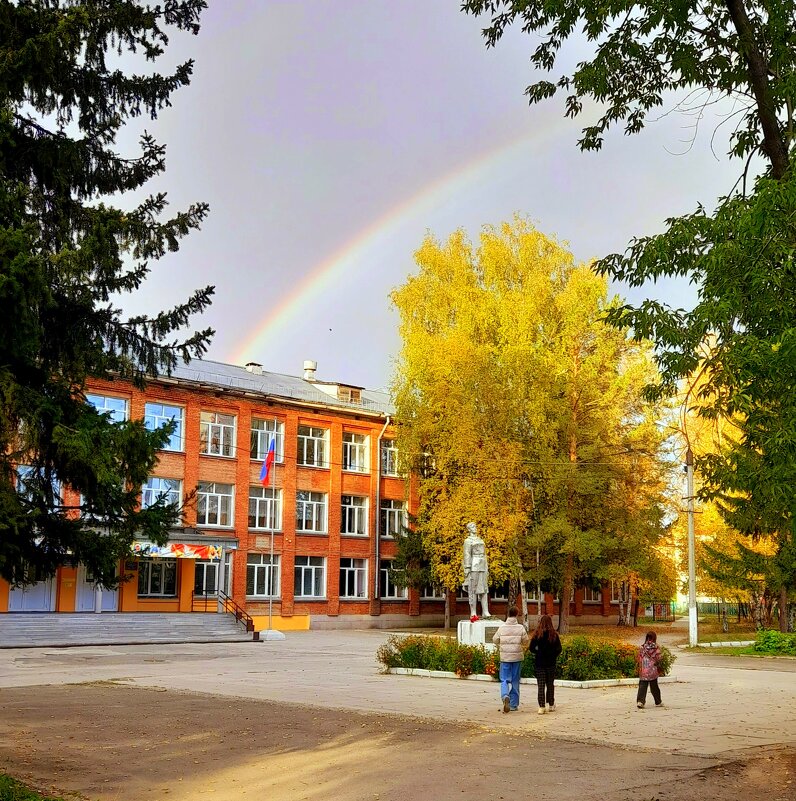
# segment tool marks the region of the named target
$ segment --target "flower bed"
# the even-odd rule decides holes
[[[404,668],[451,672],[462,678],[475,674],[489,675],[497,679],[499,674],[499,658],[497,650],[492,651],[480,646],[461,645],[454,639],[420,635],[393,635],[377,650],[376,659],[386,668]],[[615,643],[582,635],[562,637],[562,653],[557,662],[556,678],[573,681],[586,681],[606,679],[638,678],[638,668],[636,657],[639,647],[624,643]],[[668,675],[675,658],[667,648],[661,646],[662,657],[661,674]],[[521,674],[523,678],[532,678],[534,674],[534,661],[531,653],[526,653],[522,665]]]

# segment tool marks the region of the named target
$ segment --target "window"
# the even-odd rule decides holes
[[[327,530],[326,525],[326,494],[309,491],[297,491],[296,496],[296,532],[325,534]]]
[[[601,602],[602,598],[602,592],[598,589],[596,590],[590,587],[585,587],[583,597],[584,603],[597,603]]]
[[[381,447],[381,471],[383,475],[390,476],[398,476],[398,451],[394,440],[382,440]]]
[[[138,561],[138,595],[145,597],[151,596],[168,597],[176,597],[176,579],[177,565],[176,560],[156,559],[144,559]]]
[[[339,592],[340,598],[359,598],[363,599],[367,597],[367,559],[344,558],[340,558],[340,585]]]
[[[109,413],[111,421],[118,422],[122,422],[128,419],[128,401],[122,398],[93,394],[87,394],[86,399],[89,404],[93,405],[98,412],[103,413]]]
[[[421,589],[420,595],[422,599],[435,600],[444,600],[445,594],[443,588],[433,585],[424,585]]]
[[[368,451],[368,436],[361,434],[343,432],[343,455],[342,470],[364,473],[368,472],[369,468]]]
[[[247,558],[246,596],[273,598],[279,597],[280,577],[280,555],[274,555],[272,564],[270,554],[256,553],[250,553]]]
[[[294,571],[294,598],[325,598],[325,558],[316,556],[296,556]]]
[[[176,505],[181,504],[181,481],[177,479],[173,479],[150,476],[142,489],[142,499],[141,504],[142,508],[147,508],[155,504],[159,498],[163,497],[166,503]]]
[[[195,565],[194,596],[213,596],[217,595],[218,587],[218,562],[209,560],[196,560]]]
[[[492,600],[501,601],[507,601],[509,596],[510,584],[509,580],[506,580],[499,585],[493,588],[491,592],[492,596]]]
[[[622,600],[622,589],[624,582],[619,580],[611,580],[611,603],[620,603]],[[630,594],[628,588],[625,588],[625,601],[629,600]]]
[[[234,457],[235,421],[235,417],[231,415],[202,411],[200,417],[200,450],[201,454],[229,457]]]
[[[41,474],[33,466],[27,465],[18,465],[16,469],[16,492],[32,503],[36,502],[41,493],[46,494],[45,483]],[[53,504],[61,504],[61,484],[56,478],[51,479],[52,499],[45,498],[48,506],[52,500]]]
[[[233,494],[234,490],[232,485],[216,483],[200,482],[198,486],[197,499],[197,525],[228,527],[232,525]]]
[[[250,529],[281,530],[282,518],[281,490],[266,487],[250,486],[249,493],[249,511],[248,524]]]
[[[275,419],[262,419],[252,418],[251,425],[250,450],[251,459],[260,461],[264,460],[268,451],[272,437],[276,436],[275,449],[275,462],[284,462],[284,427],[282,422]]]
[[[308,426],[298,426],[298,448],[297,461],[298,465],[328,468],[327,455],[327,430],[321,428]]]
[[[406,523],[406,517],[405,504],[403,501],[386,499],[381,501],[380,518],[380,533],[382,537],[395,537],[401,534]]]
[[[391,598],[406,599],[408,596],[408,588],[399,588],[390,577],[390,572],[393,564],[391,560],[382,560],[380,566],[380,580],[381,598]]]
[[[341,499],[341,534],[352,536],[367,536],[367,498],[347,495],[343,495]]]
[[[183,451],[183,441],[184,411],[182,407],[168,405],[161,403],[146,403],[144,420],[146,428],[152,431],[158,430],[173,420],[175,424],[175,428],[168,441],[163,446],[164,451]]]

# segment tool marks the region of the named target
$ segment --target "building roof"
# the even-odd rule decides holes
[[[318,389],[311,382],[299,377],[263,371],[259,373],[249,371],[244,367],[204,359],[193,360],[188,364],[179,363],[171,375],[171,380],[218,388],[235,392],[288,400],[305,404],[311,404],[381,415],[394,414],[394,408],[388,393],[376,390],[362,389],[360,402],[342,400]],[[160,380],[170,380],[165,376],[161,376]],[[350,387],[342,382],[339,386]],[[335,382],[322,382],[327,385]]]

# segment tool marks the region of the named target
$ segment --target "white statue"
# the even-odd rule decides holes
[[[469,522],[466,527],[468,534],[464,541],[463,557],[464,577],[463,587],[467,590],[471,615],[471,619],[478,619],[476,612],[477,601],[480,597],[482,615],[485,619],[490,616],[487,597],[488,587],[488,567],[485,544],[478,535],[475,522]]]

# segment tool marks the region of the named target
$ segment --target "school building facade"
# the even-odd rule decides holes
[[[228,596],[254,618],[257,629],[265,628],[270,611],[274,628],[283,630],[334,627],[440,626],[444,620],[445,597],[436,589],[399,589],[389,576],[396,549],[395,540],[418,505],[417,480],[400,475],[393,414],[388,395],[354,386],[317,380],[315,362],[305,362],[303,377],[267,373],[255,362],[242,367],[205,360],[178,366],[172,375],[151,381],[143,391],[123,381],[91,380],[87,390],[87,400],[116,419],[142,419],[153,429],[175,419],[177,425],[140,497],[145,506],[163,494],[180,504],[195,489],[195,497],[185,507],[182,525],[172,531],[165,547],[137,540],[129,557],[118,564],[123,580],[117,590],[102,589],[81,564],[63,564],[54,576],[14,587],[0,579],[0,612],[215,612],[219,593]],[[570,612],[584,621],[604,621],[616,613],[616,600],[607,592],[576,589]],[[275,463],[265,487],[260,481],[261,469],[272,437],[275,442]],[[461,592],[448,598],[453,618],[470,614],[466,599]],[[505,613],[505,588],[489,591],[493,614]],[[557,613],[558,603],[548,596],[540,604],[530,598],[530,611]],[[67,504],[80,501],[68,487],[62,489]]]

